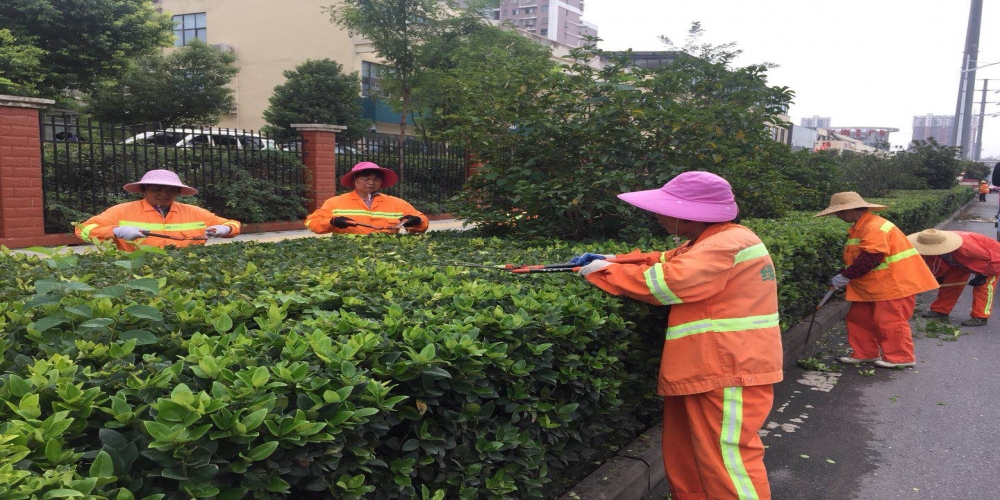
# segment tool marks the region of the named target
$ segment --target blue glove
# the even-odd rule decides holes
[[[131,226],[119,226],[113,228],[113,233],[115,237],[128,241],[132,241],[136,239],[143,238],[146,236],[141,230],[140,228]]]
[[[607,255],[592,253],[586,253],[572,258],[569,262],[577,266],[584,266],[596,260],[606,260],[614,255]]]
[[[231,231],[230,226],[222,224],[224,225],[216,225],[206,228],[206,237],[224,237],[228,235]]]

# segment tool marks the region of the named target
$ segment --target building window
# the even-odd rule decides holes
[[[505,17],[508,15],[508,11],[507,9],[503,9],[502,16]]]
[[[539,8],[541,8],[541,12],[548,12],[548,5],[543,5]]]
[[[524,8],[524,14],[533,14],[535,9],[536,8],[530,7],[528,8]]]
[[[363,97],[377,96],[381,96],[380,87],[380,81],[382,77],[389,69],[387,66],[371,62],[363,61],[361,75],[362,84],[361,93]]]
[[[512,15],[518,15],[518,9],[512,9]]]
[[[175,38],[174,43],[175,46],[183,46],[188,45],[191,41],[197,39],[207,43],[206,22],[206,13],[196,13],[194,14],[186,14],[173,16],[174,27],[173,32]]]
[[[540,31],[540,35],[545,36],[549,35],[548,34],[548,30],[546,29],[541,29]]]

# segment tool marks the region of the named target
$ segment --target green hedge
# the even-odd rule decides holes
[[[82,493],[94,498],[523,498],[552,496],[563,478],[590,464],[604,443],[634,434],[658,418],[658,402],[653,395],[665,310],[606,295],[571,273],[514,275],[502,271],[440,265],[456,260],[483,264],[557,262],[587,249],[556,240],[490,239],[468,232],[405,237],[387,236],[313,238],[271,243],[234,243],[189,249],[121,254],[109,249],[82,255],[56,253],[40,259],[6,251],[0,254],[0,498],[58,497]],[[786,326],[810,312],[838,261],[847,225],[829,218],[802,217],[784,221],[747,221],[768,245],[779,271],[782,321]],[[643,249],[666,248],[663,239],[637,242]],[[633,246],[609,241],[600,250],[627,251]]]

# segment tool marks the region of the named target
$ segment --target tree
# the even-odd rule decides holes
[[[12,72],[9,61],[0,62],[0,67],[11,81],[8,87],[35,96],[58,99],[64,97],[66,89],[87,92],[99,81],[119,78],[132,58],[153,53],[171,43],[173,24],[169,16],[159,13],[148,0],[90,0],[83,2],[76,0],[4,0],[0,5],[0,29],[8,30],[13,39],[22,46],[18,64],[14,64],[19,70]],[[31,64],[30,57],[37,57],[38,64]],[[0,46],[8,46],[5,39]]]
[[[957,186],[957,177],[961,171],[960,158],[961,148],[939,144],[934,138],[930,138],[926,141],[918,140],[913,142],[908,150],[896,154],[896,159],[907,164],[907,168],[915,177],[923,180],[929,189],[948,189]]]
[[[436,0],[342,0],[339,5],[328,7],[326,11],[330,14],[332,22],[346,29],[351,36],[361,36],[369,40],[376,52],[391,68],[383,81],[389,91],[396,98],[401,115],[399,137],[400,145],[405,139],[407,114],[412,110],[410,100],[414,82],[420,71],[416,58],[416,48],[419,43],[436,37],[440,28],[440,22],[453,2]],[[400,150],[398,162],[398,172],[401,176],[404,170],[403,155]]]
[[[462,15],[445,21],[439,36],[420,45],[417,50],[417,60],[422,70],[416,79],[411,98],[412,106],[422,111],[416,123],[425,135],[439,137],[455,127],[475,127],[488,123],[507,129],[513,120],[504,116],[523,106],[527,92],[540,87],[557,69],[551,58],[551,50],[509,29],[493,26],[479,16]],[[489,120],[483,121],[478,118],[488,116]]]
[[[19,43],[9,29],[0,29],[0,93],[5,94],[28,96],[36,95],[38,86],[41,82],[42,78],[39,70],[43,53],[42,49],[29,45]]]
[[[88,105],[88,110],[96,119],[127,123],[160,122],[164,127],[185,125],[198,126],[213,125],[219,122],[223,115],[231,111],[235,104],[234,91],[227,85],[239,71],[235,64],[236,57],[233,53],[216,49],[201,41],[196,41],[167,55],[156,54],[142,58],[130,67],[119,81],[109,82],[96,88]]]
[[[474,107],[454,112],[462,124],[447,133],[463,137],[486,166],[470,182],[476,194],[454,206],[457,215],[488,229],[579,239],[598,237],[632,237],[648,230],[650,219],[614,197],[619,192],[658,188],[681,171],[704,170],[730,177],[745,216],[781,215],[788,207],[787,196],[794,196],[795,183],[781,174],[780,164],[788,154],[788,147],[772,141],[764,125],[778,123],[793,94],[787,88],[767,86],[765,65],[730,68],[726,60],[703,60],[678,51],[667,54],[673,61],[658,68],[640,68],[627,56],[613,57],[590,45],[573,52],[574,61],[561,72],[552,72],[536,81],[537,86],[511,90],[519,104],[492,115]],[[608,62],[598,69],[594,62],[601,57]]]
[[[283,72],[287,82],[275,87],[273,96],[269,99],[270,106],[263,112],[263,117],[269,124],[275,138],[283,139],[295,135],[290,126],[293,123],[323,123],[347,126],[343,136],[349,139],[358,137],[366,131],[367,122],[362,117],[362,111],[357,99],[360,94],[360,82],[357,72],[344,74],[342,65],[329,59],[308,60],[289,71]]]

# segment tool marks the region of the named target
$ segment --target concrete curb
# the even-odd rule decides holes
[[[558,500],[640,500],[654,488],[665,476],[661,452],[662,428],[658,425],[645,432],[617,455],[575,486]],[[838,300],[827,304],[815,312],[815,321],[810,327],[811,317],[782,333],[783,361],[785,367],[792,365],[821,335],[834,327],[846,316],[850,303]]]

